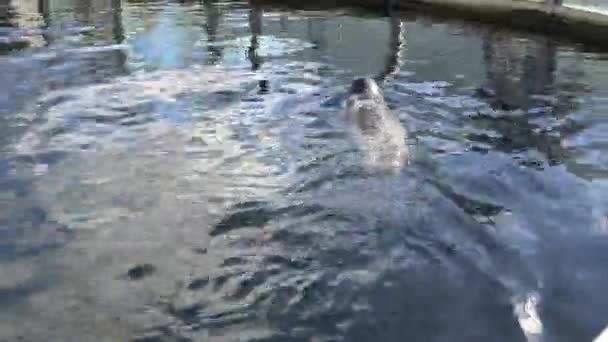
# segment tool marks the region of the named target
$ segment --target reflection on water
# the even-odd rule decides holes
[[[0,339],[80,341],[90,339],[154,341],[402,341],[590,341],[608,325],[608,302],[603,293],[608,285],[608,182],[607,56],[544,37],[412,15],[383,17],[341,11],[285,9],[223,1],[0,0],[0,273]],[[379,80],[387,101],[409,133],[410,164],[395,175],[365,173],[365,153],[337,118],[352,77],[371,76]]]

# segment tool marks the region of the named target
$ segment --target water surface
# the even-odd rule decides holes
[[[608,55],[552,38],[456,21],[440,21],[410,13],[391,17],[345,10],[306,11],[253,6],[243,2],[189,1],[3,1],[0,7],[0,237],[0,341],[84,341],[404,341],[589,341],[608,324],[608,134]],[[409,132],[410,163],[397,174],[367,172],[363,166],[364,152],[337,118],[347,86],[357,75],[379,78],[388,103]]]

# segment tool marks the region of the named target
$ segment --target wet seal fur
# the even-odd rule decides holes
[[[359,78],[353,80],[345,103],[344,118],[353,131],[365,154],[365,166],[368,171],[378,171],[399,172],[409,158],[409,151],[406,144],[407,134],[397,115],[392,112],[386,103],[383,95],[377,83],[372,78]]]

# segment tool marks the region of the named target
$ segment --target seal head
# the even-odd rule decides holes
[[[374,170],[388,170],[396,172],[402,167],[407,160],[409,154],[405,141],[408,134],[399,119],[390,109],[385,102],[382,92],[376,82],[370,78],[359,78],[352,81],[344,112],[345,119],[350,124],[356,140],[365,153],[365,165]]]
[[[379,101],[384,102],[384,99],[379,87],[373,79],[369,78],[360,78],[353,80],[350,89],[350,95],[358,97],[361,100],[366,99]]]

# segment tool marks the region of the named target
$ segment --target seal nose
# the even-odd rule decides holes
[[[370,80],[365,78],[359,78],[352,81],[350,92],[353,94],[364,94],[368,93],[371,87],[370,86]]]
[[[381,92],[377,84],[373,79],[369,78],[358,78],[353,81],[351,85],[350,94],[353,95],[357,95],[363,98],[375,99],[379,100],[383,99]]]

